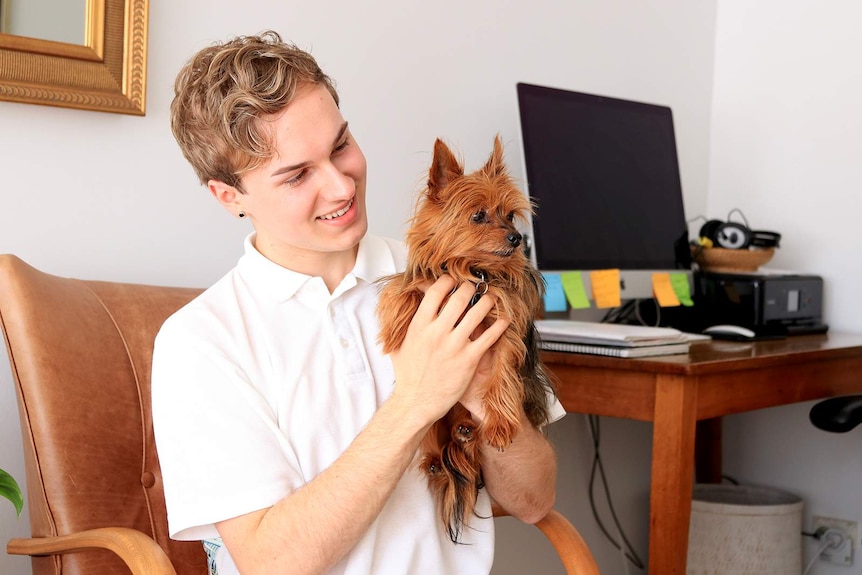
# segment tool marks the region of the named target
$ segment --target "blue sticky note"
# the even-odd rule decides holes
[[[544,307],[546,312],[563,312],[567,311],[567,305],[566,298],[561,279],[559,274],[553,273],[542,273],[545,283]]]

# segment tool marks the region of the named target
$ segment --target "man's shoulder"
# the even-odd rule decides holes
[[[236,289],[237,273],[235,268],[169,316],[159,330],[159,336],[163,338],[168,336],[179,337],[206,334],[214,337],[218,332],[217,326],[224,323],[224,312],[231,307],[224,304],[228,302],[235,302],[239,296]]]

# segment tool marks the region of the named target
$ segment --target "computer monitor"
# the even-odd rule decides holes
[[[538,269],[544,272],[586,271],[608,269],[620,269],[621,299],[653,298],[652,276],[657,272],[690,272],[691,264],[672,114],[669,107],[522,83],[518,83],[517,88],[527,192],[536,205],[536,213],[531,222],[532,257]],[[584,272],[585,289],[590,293],[589,274]]]

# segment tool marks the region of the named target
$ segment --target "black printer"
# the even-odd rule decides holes
[[[815,275],[789,274],[728,273],[699,272],[694,275],[695,299],[698,321],[702,327],[719,324],[732,324],[749,328],[760,334],[788,335],[808,333],[825,333],[829,327],[823,322],[823,279]]]

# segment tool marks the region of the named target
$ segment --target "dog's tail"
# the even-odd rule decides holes
[[[445,418],[434,424],[426,437],[425,446],[425,455],[420,464],[428,476],[430,488],[436,497],[442,521],[452,543],[460,543],[463,529],[469,516],[474,514],[478,493],[482,482],[477,441],[475,437],[477,431],[469,413],[463,410],[466,416]],[[449,415],[453,416],[457,410],[453,408]]]

